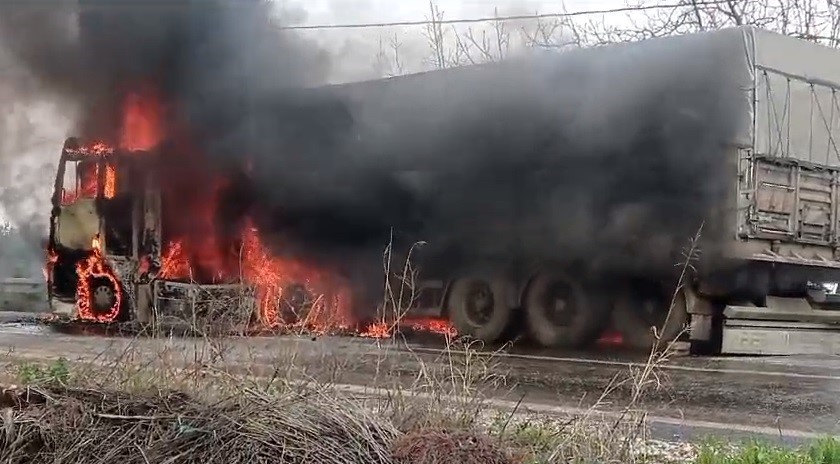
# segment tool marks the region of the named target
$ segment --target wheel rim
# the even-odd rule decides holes
[[[552,283],[547,287],[540,300],[546,320],[556,327],[568,327],[572,325],[578,311],[577,305],[574,298],[574,293],[572,287],[568,284],[559,280]]]
[[[311,300],[311,293],[301,284],[292,284],[285,288],[279,302],[279,310],[283,320],[288,323],[293,323],[305,319]]]
[[[491,320],[495,303],[492,290],[487,282],[480,282],[471,285],[467,294],[465,304],[465,314],[469,323],[477,327],[485,325]]]
[[[116,292],[110,284],[106,283],[100,283],[94,287],[92,298],[92,306],[93,310],[99,313],[104,313],[110,311],[116,303]]]

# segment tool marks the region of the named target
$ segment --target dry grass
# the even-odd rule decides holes
[[[480,345],[451,338],[438,356],[419,355],[398,338],[372,341],[363,354],[308,351],[305,345],[287,344],[282,349],[268,339],[250,339],[247,347],[236,337],[217,336],[197,320],[199,339],[135,338],[116,341],[110,348],[83,359],[39,364],[17,362],[11,373],[26,387],[6,392],[2,398],[4,434],[0,448],[0,462],[86,463],[90,462],[161,463],[190,462],[213,463],[259,462],[412,463],[626,463],[645,462],[636,452],[635,444],[646,437],[645,415],[638,405],[647,391],[663,388],[658,367],[669,359],[672,351],[655,346],[643,368],[617,375],[595,404],[582,416],[523,421],[520,409],[497,411],[488,404],[488,397],[513,388],[501,358],[482,351]],[[413,267],[406,263],[386,281],[387,300],[381,311],[393,322],[402,318],[415,295]],[[618,389],[628,387],[633,390],[618,419],[608,420],[601,414]],[[372,387],[362,393],[342,393],[342,381]],[[392,275],[388,251],[385,272]]]
[[[3,396],[5,434],[0,439],[0,460],[9,463],[78,463],[111,462],[133,463],[168,462],[222,463],[315,462],[348,463],[391,463],[390,444],[398,433],[388,422],[376,420],[366,411],[348,402],[336,400],[335,396],[311,393],[307,396],[284,394],[273,394],[247,389],[236,395],[211,402],[194,398],[182,392],[129,393],[86,388],[53,387],[36,389],[6,390]]]
[[[309,352],[293,345],[269,355],[257,346],[245,350],[237,338],[222,338],[150,340],[138,337],[82,360],[16,364],[12,372],[19,383],[33,386],[37,402],[13,406],[3,414],[7,437],[0,448],[0,460],[7,462],[112,462],[116,458],[128,462],[263,462],[244,458],[249,453],[265,453],[277,462],[440,462],[576,462],[639,463],[632,444],[644,434],[644,413],[627,406],[626,419],[608,421],[599,412],[614,390],[609,389],[586,415],[541,421],[521,421],[519,411],[497,411],[488,404],[488,396],[512,387],[499,357],[479,352],[478,346],[454,340],[437,356],[420,355],[397,345],[368,346],[373,357]],[[445,460],[437,452],[451,447],[493,457],[489,461]],[[342,393],[340,384],[351,371],[360,372],[371,388]],[[656,371],[655,367],[615,380],[614,385],[632,383],[641,389],[657,387],[637,376]]]
[[[488,436],[470,431],[457,430],[453,431],[442,429],[417,429],[396,439],[393,446],[393,457],[396,462],[403,464],[511,464],[516,462],[510,451],[501,446],[497,440],[493,440]]]

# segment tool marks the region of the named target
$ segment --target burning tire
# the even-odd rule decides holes
[[[81,303],[85,309],[79,314],[82,319],[100,322],[116,322],[124,319],[123,302],[121,296],[122,290],[114,279],[107,277],[91,276],[86,279],[86,283],[89,294],[86,302]]]
[[[625,345],[633,349],[646,350],[652,348],[657,341],[657,334],[664,346],[678,338],[684,330],[688,320],[688,315],[685,296],[684,292],[678,292],[675,299],[672,292],[668,292],[661,286],[627,285],[621,292],[615,300],[612,320],[614,326],[621,334]],[[669,316],[672,299],[674,304]],[[656,327],[656,333],[652,330]]]
[[[117,295],[116,291],[108,281],[104,281],[93,286],[92,297],[92,308],[96,314],[106,313],[112,310],[117,302]]]
[[[455,282],[447,299],[447,309],[450,321],[459,334],[470,336],[488,343],[496,342],[505,335],[512,321],[514,287],[509,283],[502,280],[487,280],[476,278],[465,278]]]
[[[575,348],[584,346],[594,341],[607,325],[609,306],[589,297],[582,283],[566,274],[555,272],[548,272],[537,275],[527,287],[524,297],[524,304],[526,316],[526,327],[531,338],[542,346]]]
[[[295,283],[288,286],[284,289],[282,297],[280,298],[278,311],[282,324],[296,324],[305,321],[308,315],[314,301],[314,297],[310,291],[302,284]]]

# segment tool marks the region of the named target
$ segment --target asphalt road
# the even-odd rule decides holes
[[[610,414],[622,410],[634,395],[633,381],[644,367],[645,357],[624,355],[614,351],[556,354],[537,352],[466,354],[453,349],[443,350],[439,341],[378,341],[367,339],[334,337],[318,338],[286,336],[229,339],[224,345],[224,360],[232,369],[255,375],[271,375],[279,364],[299,374],[349,386],[386,387],[409,386],[418,379],[418,371],[428,376],[481,372],[486,378],[491,374],[503,383],[489,392],[499,407],[509,407],[521,401],[528,409],[559,415],[580,412],[595,404],[605,389],[614,389],[598,408]],[[840,359],[820,357],[708,358],[672,358],[658,367],[639,397],[638,407],[647,411],[653,437],[658,439],[757,438],[796,443],[822,435],[840,435],[837,417],[840,386]],[[62,356],[76,361],[132,349],[156,359],[166,358],[187,365],[213,349],[202,339],[148,339],[65,334],[32,324],[32,314],[0,313],[0,347],[16,357],[50,359]]]

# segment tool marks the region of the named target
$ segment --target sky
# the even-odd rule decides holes
[[[399,20],[423,20],[429,15],[429,2],[424,0],[310,0],[305,3],[309,14],[308,22],[328,23],[335,22],[379,22]],[[495,8],[513,13],[530,13],[537,12],[544,13],[561,12],[565,10],[572,11],[613,8],[625,6],[625,0],[448,0],[436,0],[437,5],[451,18],[463,18],[492,15]]]
[[[377,55],[381,50],[386,53],[390,51],[388,45],[395,36],[399,44],[404,66],[403,72],[416,72],[425,70],[423,63],[431,53],[423,33],[423,26],[381,28],[305,31],[304,34],[314,39],[333,54],[333,73],[330,79],[332,83],[363,80],[381,77],[381,72],[376,66]],[[277,0],[279,5],[307,11],[296,24],[337,24],[427,20],[431,17],[429,0]],[[621,8],[630,4],[637,4],[640,0],[433,0],[446,19],[492,17],[497,7],[500,16],[541,13],[558,13]],[[626,13],[615,13],[604,19],[610,22],[625,22]],[[488,28],[490,23],[458,25],[459,30]],[[452,26],[446,25],[446,29],[451,38]],[[603,15],[586,18],[601,20]]]

